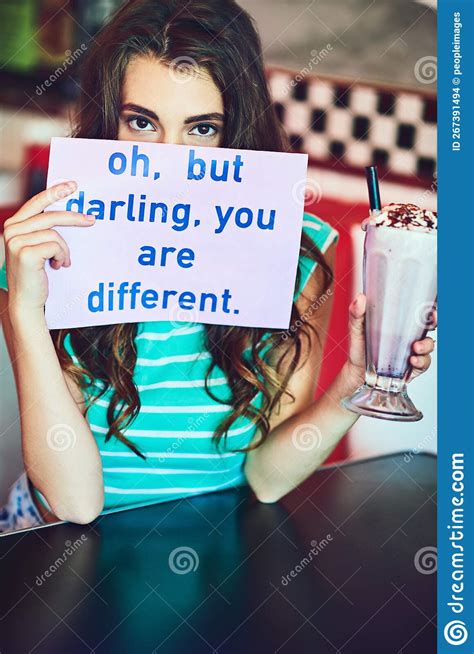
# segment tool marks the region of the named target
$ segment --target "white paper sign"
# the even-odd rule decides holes
[[[288,329],[294,292],[303,218],[307,155],[109,140],[54,138],[51,143],[47,187],[65,180],[75,180],[79,187],[73,195],[50,206],[48,210],[69,210],[96,215],[96,223],[90,227],[57,227],[70,247],[72,266],[57,270],[46,265],[50,292],[46,304],[46,321],[50,329],[149,321],[178,321]]]

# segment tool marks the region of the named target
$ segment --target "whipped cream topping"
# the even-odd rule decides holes
[[[425,232],[435,232],[437,229],[437,212],[422,209],[416,205],[412,204],[392,203],[383,207],[380,214],[371,216],[367,222],[371,225],[392,227],[401,229]]]

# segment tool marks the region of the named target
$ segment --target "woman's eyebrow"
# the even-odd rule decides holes
[[[159,120],[157,114],[154,112],[138,105],[131,103],[127,103],[121,106],[121,111],[128,110],[136,112],[148,117],[152,119],[157,121]]]
[[[212,113],[202,114],[189,117],[185,119],[184,124],[189,124],[195,122],[210,120],[219,120],[224,121],[224,115],[219,112],[214,112]]]

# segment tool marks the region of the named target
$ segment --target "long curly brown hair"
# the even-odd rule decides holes
[[[135,55],[154,55],[168,65],[177,60],[195,62],[209,73],[222,94],[225,114],[223,147],[254,150],[291,151],[271,100],[264,72],[260,40],[251,17],[232,0],[192,0],[185,3],[175,0],[128,0],[94,38],[81,71],[81,94],[73,137],[117,139],[121,88],[126,66]],[[266,330],[268,339],[263,340],[263,329],[231,326],[206,325],[206,347],[212,356],[205,380],[206,391],[213,400],[221,402],[209,388],[208,379],[216,365],[222,370],[228,381],[232,396],[224,401],[234,409],[219,425],[212,437],[217,446],[238,417],[246,416],[253,420],[262,438],[251,447],[259,446],[268,437],[270,413],[287,389],[288,382],[302,359],[302,339],[309,336],[310,325],[302,320],[295,303],[292,307],[290,330]],[[99,383],[94,400],[111,388],[112,394],[107,411],[108,430],[104,440],[117,437],[139,456],[146,458],[122,432],[138,414],[141,408],[139,393],[133,379],[137,355],[135,344],[138,323],[54,330],[52,336],[62,368],[70,374],[84,392]],[[332,271],[312,241],[303,232],[300,253],[316,261],[323,272],[322,296],[332,283]],[[68,334],[79,365],[68,355],[64,341]],[[291,361],[285,373],[281,373],[281,361],[291,347]],[[262,392],[262,405],[258,409],[250,401]],[[266,358],[275,352],[279,354],[271,366]],[[296,283],[299,288],[300,273],[298,269]],[[248,348],[251,356],[243,356]],[[262,355],[263,347],[270,348]]]

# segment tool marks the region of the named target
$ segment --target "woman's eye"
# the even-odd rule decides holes
[[[147,119],[143,117],[135,117],[127,119],[127,122],[131,128],[137,131],[154,131],[154,127],[151,122]]]
[[[214,136],[218,133],[218,129],[214,125],[208,124],[199,124],[194,127],[189,133],[191,135],[195,135],[205,137],[210,137]]]

